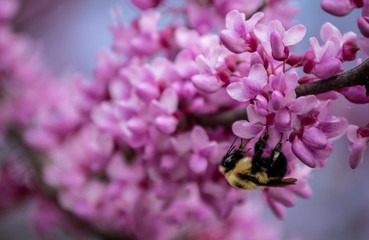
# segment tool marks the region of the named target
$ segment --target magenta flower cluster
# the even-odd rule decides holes
[[[368,49],[369,41],[369,0],[337,0],[339,1],[331,0],[322,0],[321,5],[322,9],[331,14],[337,16],[345,16],[351,13],[354,9],[358,8],[362,8],[362,16],[358,17],[357,22],[359,29],[362,34],[359,39],[360,45],[364,54],[369,55],[369,47]]]
[[[0,9],[0,90],[4,89],[4,97],[0,98],[0,130],[3,136],[0,143],[5,142],[6,131],[15,127],[20,130],[25,144],[39,154],[42,164],[40,180],[55,190],[57,203],[47,198],[40,187],[23,184],[19,178],[12,178],[8,170],[12,165],[3,165],[0,176],[7,184],[0,186],[11,193],[0,202],[0,210],[27,195],[37,196],[38,204],[34,212],[34,221],[37,229],[43,234],[56,225],[71,230],[65,211],[95,227],[118,236],[129,236],[135,239],[172,239],[182,237],[192,239],[280,239],[280,229],[261,218],[262,204],[253,195],[230,186],[218,170],[219,164],[235,136],[250,140],[245,149],[253,149],[257,140],[265,134],[269,134],[268,151],[281,141],[288,164],[287,176],[298,179],[297,184],[281,188],[267,188],[261,191],[265,202],[280,219],[286,215],[285,207],[295,206],[295,197],[308,198],[313,194],[308,182],[312,168],[323,168],[333,149],[331,142],[346,133],[349,140],[350,166],[354,168],[361,164],[369,137],[369,128],[350,125],[346,119],[332,115],[332,105],[340,93],[334,91],[318,95],[296,96],[295,90],[297,86],[319,79],[326,79],[340,72],[343,62],[355,60],[359,49],[354,32],[342,34],[332,23],[324,23],[321,29],[321,45],[316,38],[310,38],[311,47],[303,55],[292,55],[293,47],[305,37],[306,29],[302,24],[290,26],[296,11],[287,0],[270,1],[258,11],[261,1],[247,0],[185,1],[184,5],[177,8],[166,8],[163,0],[131,0],[133,4],[142,10],[142,14],[126,26],[120,18],[120,9],[112,9],[117,24],[110,27],[113,40],[111,51],[101,52],[97,57],[92,80],[78,74],[65,81],[44,69],[39,54],[32,52],[32,42],[14,32],[9,22],[20,2],[13,0],[0,0],[8,7]],[[204,116],[242,109],[245,119],[233,123],[232,128],[212,126],[200,121]],[[349,87],[340,92],[350,101],[363,103],[369,101],[361,87]],[[166,26],[158,26],[161,16],[160,7],[186,19],[186,24],[170,23]]]
[[[342,0],[338,1],[322,0],[321,5],[324,11],[336,16],[344,16],[350,14],[355,8],[361,8],[361,12],[362,16],[358,17],[357,24],[362,35],[358,39],[360,47],[363,53],[367,58],[369,54],[369,0]],[[352,142],[349,147],[351,153],[349,162],[352,169],[354,169],[362,163],[364,154],[366,150],[366,145],[368,141],[366,132],[367,126],[357,127],[359,126],[350,125],[347,134],[347,138]],[[344,88],[341,92],[348,100],[354,103],[363,104],[369,102],[369,98],[366,93],[367,92],[364,86],[354,86],[352,87]],[[347,51],[354,46],[354,44],[350,43],[345,46]],[[357,63],[361,63],[360,58]],[[343,38],[345,38],[344,34]]]

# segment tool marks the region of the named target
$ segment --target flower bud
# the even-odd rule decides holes
[[[360,49],[355,39],[350,39],[343,44],[342,49],[342,56],[343,60],[348,61],[352,61],[356,59],[356,54],[359,49]],[[369,25],[367,26],[369,27]],[[369,30],[369,28],[367,29]]]
[[[356,6],[349,0],[338,0],[340,1],[334,0],[322,0],[321,5],[322,9],[327,12],[333,15],[338,16],[344,16],[350,13]]]
[[[358,22],[358,26],[360,31],[365,37],[369,37],[369,17],[365,16],[363,17],[359,17],[357,21]]]

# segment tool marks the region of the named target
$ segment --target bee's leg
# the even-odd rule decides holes
[[[266,146],[266,141],[267,141],[269,137],[268,133],[267,133],[262,137],[264,138],[259,138],[258,143],[257,141],[254,147],[254,157],[257,158],[261,158],[263,153],[263,151]]]
[[[276,177],[283,178],[286,173],[287,169],[287,160],[284,154],[281,152],[282,146],[281,139],[280,141],[275,147],[270,155],[269,159],[271,163],[271,166],[268,172],[268,175],[271,177]]]
[[[268,165],[268,160],[267,158],[263,158],[263,152],[266,146],[266,142],[269,136],[267,132],[263,137],[264,138],[259,138],[254,147],[254,155],[252,159],[252,166],[251,171],[252,173],[261,172],[266,172],[268,168],[269,164]]]
[[[238,149],[242,151],[244,154],[248,152],[250,150],[244,150],[246,146],[250,140],[251,139],[245,139],[241,138],[240,145]]]
[[[281,134],[281,137],[279,141],[273,150],[269,158],[270,162],[271,160],[271,165],[273,168],[273,165],[277,163],[279,156],[279,155],[283,154],[281,152],[282,146],[282,142],[283,134]]]

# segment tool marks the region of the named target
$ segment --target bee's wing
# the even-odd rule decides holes
[[[284,187],[290,185],[295,185],[297,181],[297,179],[295,178],[282,178],[284,179],[273,180],[269,181],[266,185],[272,187]]]

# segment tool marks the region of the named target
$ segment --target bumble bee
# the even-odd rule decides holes
[[[220,166],[219,167],[220,172],[222,173],[230,184],[235,187],[246,190],[251,190],[256,188],[275,187],[282,187],[295,184],[298,179],[292,178],[283,178],[287,171],[287,160],[285,156],[281,151],[282,145],[281,140],[275,147],[269,156],[270,157],[263,157],[263,153],[266,146],[266,142],[268,138],[267,132],[263,137],[259,139],[254,148],[254,155],[252,158],[248,157],[244,157],[244,148],[246,144],[242,138],[241,140],[241,144],[236,150],[234,144],[237,139],[237,137],[223,158]]]

